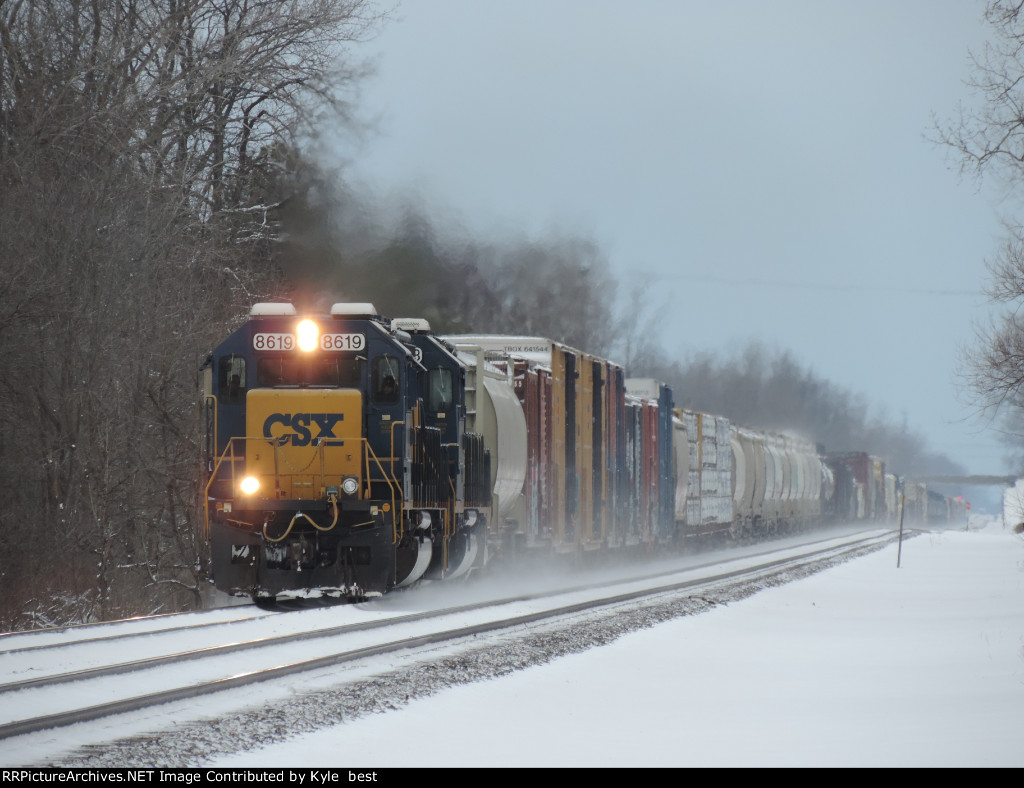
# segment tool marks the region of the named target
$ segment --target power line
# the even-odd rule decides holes
[[[832,284],[821,282],[808,282],[784,280],[752,279],[748,278],[740,279],[702,275],[680,274],[662,274],[650,272],[642,272],[659,279],[691,281],[737,286],[779,287],[783,288],[838,291],[854,291],[901,294],[954,296],[964,297],[985,295],[980,291],[971,291],[928,288],[884,287],[859,284]]]

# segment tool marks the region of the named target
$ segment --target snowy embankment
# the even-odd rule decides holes
[[[213,765],[234,766],[545,766],[1024,766],[1024,540],[995,522],[976,519],[970,531],[932,532],[904,543],[898,569],[896,545],[792,583],[768,589],[737,602],[626,634],[606,645],[491,680],[454,687],[385,712],[361,717],[296,740],[212,760]]]
[[[979,519],[971,530],[932,532],[904,542],[899,569],[896,545],[806,576],[787,575],[785,584],[726,588],[644,609],[584,620],[555,629],[525,627],[503,644],[437,651],[413,665],[383,659],[358,681],[339,687],[329,672],[316,681],[251,691],[252,708],[230,712],[211,701],[190,710],[189,721],[153,714],[130,735],[123,730],[105,745],[99,730],[59,730],[0,742],[3,766],[37,764],[128,766],[348,767],[463,766],[1023,766],[1024,753],[1017,743],[1024,726],[1024,538]]]

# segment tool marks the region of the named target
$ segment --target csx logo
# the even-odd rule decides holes
[[[336,437],[333,431],[336,424],[344,419],[344,414],[334,413],[273,413],[264,421],[263,433],[266,438],[278,438],[283,445],[304,446],[309,445],[313,440]],[[284,429],[274,429],[275,425],[281,425]]]

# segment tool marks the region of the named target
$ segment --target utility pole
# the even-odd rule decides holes
[[[899,534],[897,568],[900,568],[902,546],[903,526],[905,503],[905,497],[902,487],[900,493]]]

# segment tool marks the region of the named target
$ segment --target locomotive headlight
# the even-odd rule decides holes
[[[353,477],[346,477],[342,480],[341,489],[344,494],[348,496],[354,496],[358,490],[359,486],[358,478]]]
[[[257,477],[251,476],[247,476],[240,482],[240,488],[243,493],[247,495],[251,495],[257,492],[260,487],[260,483]]]
[[[319,345],[320,334],[318,326],[313,320],[305,319],[298,323],[296,329],[298,346],[302,351],[309,352],[317,349]]]

